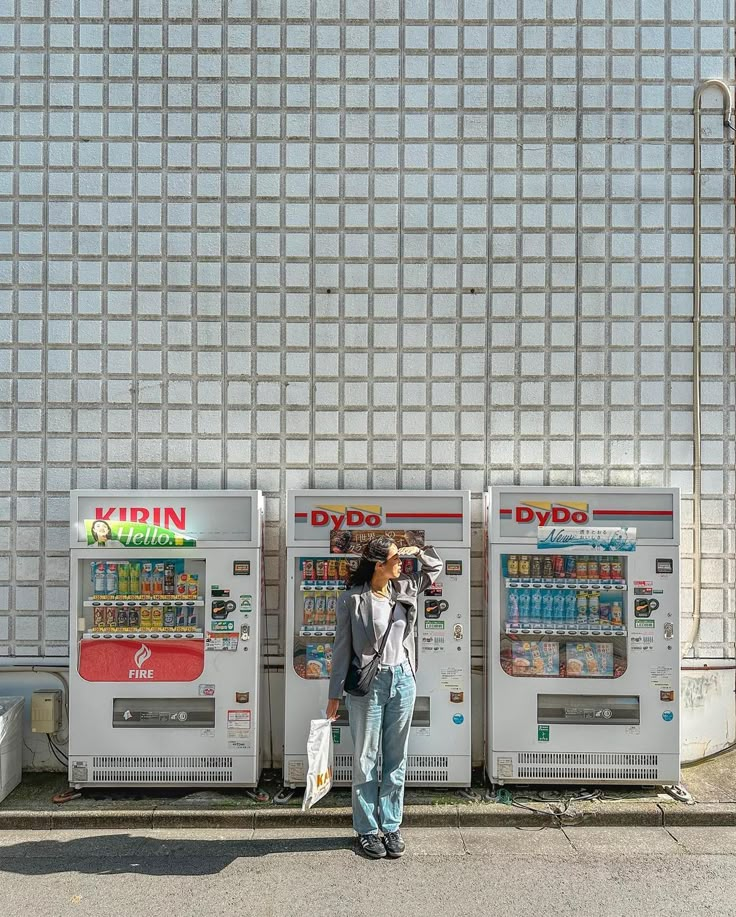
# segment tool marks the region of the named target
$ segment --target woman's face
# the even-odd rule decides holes
[[[106,523],[98,521],[93,524],[92,529],[98,540],[106,540],[109,535],[109,529]]]
[[[380,565],[389,576],[393,579],[397,578],[400,574],[401,570],[401,562],[397,546],[393,543],[389,549],[389,553],[387,559],[383,562]]]

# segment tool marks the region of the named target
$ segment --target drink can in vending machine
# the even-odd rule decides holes
[[[142,630],[150,630],[152,621],[151,607],[147,605],[141,606],[140,621],[140,625]]]
[[[317,595],[315,603],[315,624],[324,626],[326,622],[326,596],[322,595]]]
[[[188,593],[188,574],[185,572],[183,572],[178,575],[177,581],[176,594],[186,596]]]
[[[338,565],[336,559],[331,559],[327,561],[327,577],[329,580],[333,580],[337,579],[338,573]]]
[[[140,611],[139,607],[129,608],[129,627],[132,629],[138,629],[140,626]]]
[[[588,561],[586,556],[580,556],[576,558],[576,578],[579,580],[587,580],[588,576]]]
[[[564,577],[567,579],[576,579],[576,559],[574,555],[566,555],[564,559]]]
[[[118,608],[116,611],[116,627],[119,629],[127,629],[129,625],[129,614],[127,608]]]
[[[315,602],[314,597],[305,595],[303,607],[303,622],[305,626],[312,626],[315,622]]]
[[[163,626],[163,606],[154,606],[151,610],[151,626],[152,630],[160,630]]]
[[[163,624],[164,628],[174,628],[176,625],[176,612],[174,606],[165,606],[163,610]]]
[[[115,629],[117,625],[117,616],[115,607],[111,606],[105,606],[105,627],[108,629]]]
[[[554,578],[561,579],[565,578],[565,558],[561,555],[554,555],[553,562]]]
[[[610,558],[602,557],[599,561],[599,575],[601,580],[610,580],[611,576],[611,569]]]
[[[508,555],[507,560],[507,575],[510,577],[517,577],[519,574],[519,562],[518,555]]]
[[[188,577],[188,597],[196,599],[198,597],[199,583],[199,575],[196,573],[190,573]]]
[[[617,558],[611,558],[610,566],[611,568],[611,578],[615,580],[619,580],[623,579],[623,564],[620,558],[616,557]]]
[[[175,564],[171,562],[166,562],[164,568],[164,594],[170,596],[175,594]]]
[[[198,620],[197,609],[193,606],[187,606],[187,627],[192,628],[196,628],[198,624]]]
[[[97,630],[105,627],[105,611],[103,606],[95,606],[93,610],[93,628]]]
[[[347,578],[350,571],[349,565],[347,559],[338,559],[338,575],[341,580],[343,580]]]
[[[533,579],[540,579],[542,575],[542,559],[540,555],[536,554],[531,557],[530,568],[530,574]]]
[[[553,576],[558,575],[556,571],[556,566],[557,556],[553,557],[547,554],[543,559],[542,575],[545,580],[551,580]]]
[[[176,606],[176,612],[175,625],[177,629],[186,627],[187,617],[186,608],[183,606]]]
[[[591,580],[599,580],[599,566],[598,559],[594,557],[590,557],[588,561],[588,578]]]
[[[326,580],[327,576],[327,562],[323,560],[317,560],[315,565],[316,571],[316,580],[322,581]]]
[[[302,577],[305,581],[314,579],[315,575],[314,562],[309,559],[304,559],[302,563]]]
[[[524,577],[529,577],[531,564],[530,563],[530,555],[519,555],[519,576]]]

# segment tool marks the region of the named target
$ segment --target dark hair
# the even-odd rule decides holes
[[[370,541],[366,546],[357,568],[351,572],[348,584],[349,588],[354,588],[370,582],[373,576],[377,563],[385,561],[388,557],[391,546],[395,546],[395,541],[385,536],[380,536]]]

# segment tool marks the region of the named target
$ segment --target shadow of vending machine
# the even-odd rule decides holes
[[[260,775],[259,727],[263,501],[259,491],[140,491],[75,491],[71,493],[71,592],[69,781],[74,786],[256,786]]]
[[[470,667],[470,493],[446,491],[337,491],[306,490],[288,492],[286,706],[284,764],[284,785],[289,787],[304,786],[308,767],[306,749],[310,720],[325,715],[337,602],[366,542],[384,533],[400,545],[432,545],[442,559],[442,570],[433,585],[418,598],[417,641],[417,695],[408,749],[407,784],[469,787],[471,780]],[[351,783],[353,750],[347,710],[343,702],[333,729],[334,751],[333,779],[338,785]],[[405,558],[404,573],[417,572],[416,558]]]
[[[486,767],[491,783],[677,784],[679,780],[680,727],[679,704],[680,649],[679,594],[679,491],[673,489],[493,486],[487,494],[488,587]]]

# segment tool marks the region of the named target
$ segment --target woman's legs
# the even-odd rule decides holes
[[[382,756],[382,777],[379,794],[379,824],[385,834],[398,830],[402,821],[407,749],[411,723],[416,694],[416,682],[408,662],[404,662],[402,668],[386,673],[392,680],[387,701],[383,711]]]
[[[391,686],[391,671],[378,671],[368,695],[361,697],[347,695],[350,725],[354,748],[353,761],[352,794],[353,828],[359,835],[379,833],[378,811],[379,785],[377,774],[377,761],[380,744],[383,711]]]

